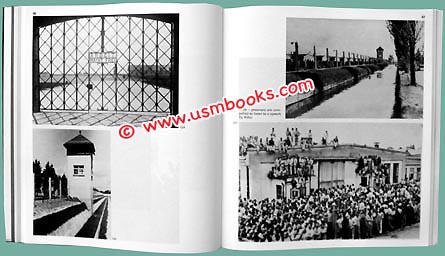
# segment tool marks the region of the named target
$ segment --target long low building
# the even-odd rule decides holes
[[[265,198],[293,198],[310,194],[314,189],[323,188],[328,188],[343,185],[354,185],[358,186],[363,185],[373,186],[375,181],[373,177],[368,175],[361,175],[357,173],[358,161],[359,157],[372,156],[380,157],[382,163],[388,171],[385,177],[381,178],[381,182],[385,184],[399,183],[405,180],[420,180],[421,164],[421,158],[420,154],[412,154],[408,151],[380,148],[378,144],[373,147],[364,145],[348,144],[336,146],[315,146],[308,150],[304,150],[300,148],[291,148],[285,153],[261,151],[249,149],[246,155],[240,156],[239,183],[239,189],[241,197],[261,200]],[[291,173],[278,177],[269,174],[274,166],[277,158],[297,155],[300,157],[307,157],[314,160],[312,175],[306,179]]]

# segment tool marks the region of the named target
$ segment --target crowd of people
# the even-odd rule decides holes
[[[317,189],[307,196],[295,198],[273,199],[265,199],[261,200],[240,198],[239,207],[239,226],[238,235],[240,241],[270,242],[275,241],[317,240],[332,239],[366,239],[380,236],[419,222],[420,214],[420,184],[413,182],[404,182],[396,184],[387,184],[377,188],[349,185],[330,188]]]
[[[301,147],[302,150],[310,150],[313,145],[319,144],[313,140],[312,130],[308,130],[308,132],[305,137],[297,128],[286,129],[284,136],[278,137],[276,133],[274,128],[272,128],[270,136],[263,139],[256,136],[241,136],[240,138],[239,149],[240,155],[245,155],[248,149],[253,149],[259,151],[265,150],[269,152],[279,152],[286,153],[289,148],[294,148]],[[325,131],[321,139],[321,145],[332,145],[335,149],[339,143],[339,140],[337,136],[333,137],[330,141],[329,138],[328,131]]]
[[[295,155],[293,156],[285,156],[276,158],[274,165],[271,171],[272,178],[277,178],[289,176],[294,176],[302,178],[302,177],[306,178],[314,174],[314,167],[313,169],[314,161],[312,158]]]

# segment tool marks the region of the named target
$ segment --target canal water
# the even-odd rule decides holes
[[[378,72],[373,74],[368,78],[364,78],[355,85],[342,91],[330,98],[325,100],[321,100],[320,104],[298,117],[303,118],[390,118],[392,114],[395,98],[395,81],[396,69],[395,65],[391,65],[380,71],[382,74],[381,78],[376,77]]]

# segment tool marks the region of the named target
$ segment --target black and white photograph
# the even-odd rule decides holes
[[[34,16],[33,33],[33,123],[38,124],[55,125],[118,126],[124,123],[138,124],[155,118],[178,113],[178,96],[179,14],[143,14],[139,15],[79,16]]]
[[[33,223],[33,235],[78,237],[102,239],[110,239],[110,223],[109,206],[111,202],[110,175],[110,131],[55,129],[34,129],[33,154],[34,194]]]
[[[311,77],[315,84],[315,90],[304,94],[290,96],[286,98],[286,118],[373,118],[386,119],[390,118],[407,119],[423,119],[423,98],[424,86],[433,86],[424,84],[424,20],[360,20],[293,18],[286,18],[286,84]]]
[[[417,123],[357,123],[323,122],[318,123],[287,122],[283,123],[240,123],[239,163],[238,240],[242,242],[287,242],[291,241],[339,239],[419,239],[421,189],[421,182],[422,125]]]

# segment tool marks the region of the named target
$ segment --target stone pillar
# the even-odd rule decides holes
[[[390,184],[393,184],[393,177],[394,167],[393,163],[390,163],[390,170],[389,174],[390,176],[389,178]]]

